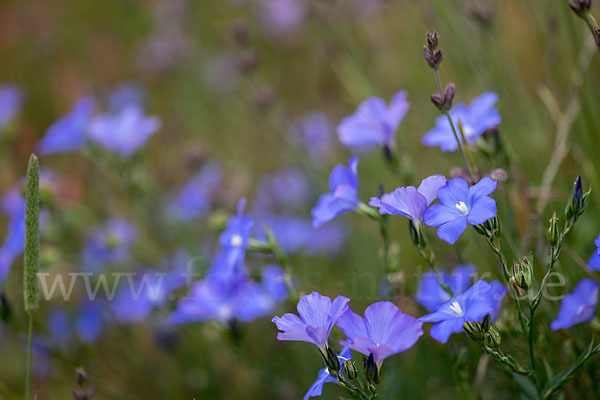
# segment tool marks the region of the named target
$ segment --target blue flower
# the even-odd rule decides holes
[[[594,243],[596,246],[597,247],[596,254],[600,256],[600,234],[594,241]]]
[[[332,125],[327,115],[321,112],[313,112],[302,117],[293,125],[294,139],[303,145],[311,158],[315,161],[322,160],[331,150],[333,143]]]
[[[384,146],[392,146],[394,142],[396,129],[411,105],[407,100],[407,91],[400,91],[394,95],[388,107],[383,99],[376,97],[372,97],[364,101],[358,108],[354,114],[346,118],[339,124],[337,129],[340,142],[347,146],[371,146],[375,145]]]
[[[486,315],[498,310],[498,294],[493,285],[485,281],[480,280],[464,292],[455,296],[451,299],[435,308],[433,313],[427,314],[419,319],[424,322],[437,322],[431,329],[430,334],[433,338],[441,343],[446,343],[451,334],[461,332],[465,322],[471,322],[480,321]]]
[[[25,239],[25,200],[21,191],[21,184],[14,187],[4,194],[1,200],[1,210],[9,219],[6,238],[0,247],[0,284],[5,280],[15,259],[21,255],[24,249]],[[40,170],[40,189],[47,193],[53,193],[56,191],[57,183],[55,174],[48,170]],[[42,208],[40,216],[40,226],[43,231],[45,225],[46,213]],[[23,177],[22,182],[25,182]]]
[[[493,320],[494,322],[497,318],[500,310],[501,304],[505,294],[507,293],[507,288],[499,281],[496,280],[490,283],[491,287],[490,291],[488,295],[492,303],[494,308],[490,314],[492,322]]]
[[[245,277],[230,277],[230,281],[220,276],[210,274],[203,280],[195,283],[192,289],[191,295],[180,300],[175,311],[168,318],[169,324],[177,324],[215,320],[222,322],[228,322],[236,319],[247,323],[257,318],[271,314],[278,302],[284,299],[282,286],[283,280],[283,271],[268,270],[263,278],[264,280],[262,285]],[[277,276],[274,272],[278,272],[282,275]]]
[[[131,246],[137,241],[137,230],[129,221],[118,218],[110,220],[104,227],[93,230],[89,235],[83,252],[84,268],[89,271],[96,271],[105,264],[116,264],[124,262],[129,258]]]
[[[284,278],[285,273],[282,268],[276,265],[270,265],[262,268],[262,284],[265,289],[270,296],[278,302],[287,299],[288,295],[288,289],[286,284]]]
[[[0,248],[0,284],[4,281],[8,275],[15,259],[20,256],[23,251],[25,242],[25,202],[22,196],[19,193],[18,197],[12,200],[19,203],[12,204],[11,207],[14,207],[8,215],[9,219],[7,234]]]
[[[312,209],[313,227],[317,228],[336,217],[344,213],[350,212],[356,209],[360,203],[357,190],[358,186],[357,170],[358,160],[357,156],[349,159],[348,167],[341,165],[337,165],[332,171],[329,178],[329,187],[332,192],[321,195],[316,206]]]
[[[78,100],[78,101],[70,112],[50,126],[43,137],[38,144],[39,153],[43,155],[72,152],[80,149],[84,146],[86,130],[93,111],[93,100],[88,97],[84,97]]]
[[[10,84],[0,85],[0,130],[4,130],[22,108],[23,99],[23,95],[21,90],[18,86]]]
[[[255,198],[253,212],[263,214],[266,210],[274,211],[284,208],[304,209],[308,201],[312,196],[312,192],[310,183],[306,175],[302,170],[290,168],[262,177],[257,189]]]
[[[93,343],[97,341],[103,332],[105,327],[105,320],[102,311],[97,302],[94,302],[86,300],[79,308],[75,322],[75,330],[81,341],[88,343]]]
[[[594,270],[600,270],[600,255],[597,254],[597,252],[594,252],[591,256],[588,262],[588,267]]]
[[[245,256],[245,252],[250,238],[250,234],[254,225],[253,219],[244,212],[247,199],[243,198],[238,202],[237,209],[237,214],[229,218],[226,228],[220,236],[219,241],[222,250],[214,258],[209,274],[219,275],[224,279],[229,280],[235,277],[245,276],[246,272],[243,264]]]
[[[217,164],[210,163],[206,165],[191,179],[187,182],[177,195],[172,198],[168,207],[168,213],[173,219],[184,221],[190,221],[204,216],[210,209],[211,203],[215,193],[220,187],[222,179],[222,168]]]
[[[576,286],[571,294],[567,295],[563,298],[557,318],[551,324],[552,330],[564,329],[580,323],[587,322],[593,319],[598,298],[598,285],[594,280],[588,279],[582,279]]]
[[[374,303],[365,309],[364,319],[350,310],[344,313],[337,324],[345,333],[347,340],[341,341],[341,345],[346,346],[367,356],[373,354],[374,361],[379,368],[384,360],[388,357],[406,350],[413,346],[423,333],[422,322],[404,313],[390,301]]]
[[[263,21],[263,27],[273,34],[279,34],[295,30],[301,25],[305,18],[306,14],[306,7],[303,1],[297,0],[261,0],[259,4],[261,17]]]
[[[316,292],[303,296],[298,303],[297,308],[299,316],[289,313],[285,314],[281,317],[274,317],[272,320],[280,331],[277,337],[278,340],[292,341],[303,341],[311,343],[315,345],[325,354],[329,335],[333,327],[348,309],[347,303],[350,302],[348,298],[341,296],[336,297],[332,302],[329,297],[323,296]]]
[[[161,122],[159,118],[150,116],[145,116],[142,108],[134,104],[130,104],[114,114],[105,114],[95,117],[91,122],[89,126],[88,135],[91,140],[108,149],[115,152],[123,157],[129,157],[145,144],[149,137],[159,130],[161,126]]]
[[[428,272],[422,275],[416,297],[417,302],[427,309],[431,311],[437,306],[447,301],[451,298],[446,291],[440,287],[438,278],[434,272]],[[454,294],[459,294],[465,291],[469,286],[476,271],[475,266],[471,264],[467,265],[458,266],[450,275],[444,271],[438,271],[445,285],[449,286]]]
[[[303,400],[307,400],[311,397],[317,397],[322,395],[322,390],[325,383],[335,383],[339,380],[331,375],[327,367],[326,367],[318,372],[318,376],[316,380],[311,386],[305,395]],[[351,352],[349,348],[344,348],[338,356],[338,358],[340,361],[340,369],[339,373],[341,374],[343,364],[347,361],[352,359]]]
[[[60,347],[64,348],[72,338],[73,334],[72,326],[70,318],[68,314],[64,309],[57,307],[52,307],[48,313],[47,324],[48,331],[51,343],[54,343]]]
[[[134,83],[123,83],[116,87],[111,94],[108,103],[108,108],[111,112],[118,113],[122,109],[130,105],[135,105],[143,107],[146,99],[146,94],[143,88]]]
[[[164,303],[168,300],[168,296],[175,290],[184,286],[186,282],[186,276],[180,272],[164,273],[149,270],[140,272],[135,280],[128,277],[126,284],[122,284],[118,290],[114,299],[111,303],[112,313],[117,320],[122,323],[136,323],[141,321],[147,317],[154,308]]]
[[[420,223],[427,208],[437,197],[438,190],[446,184],[447,180],[443,175],[434,175],[427,178],[423,179],[418,189],[413,186],[403,187],[397,188],[394,192],[385,194],[380,198],[374,197],[370,199],[369,205],[379,208],[380,214],[392,214],[405,216],[409,218],[416,227]]]
[[[438,237],[450,244],[454,244],[466,228],[467,224],[476,225],[483,223],[496,216],[496,204],[495,200],[487,196],[497,188],[497,182],[490,178],[486,177],[469,188],[467,181],[462,178],[454,178],[448,181],[444,187],[440,188],[437,194],[440,203],[430,206],[425,212],[423,220],[428,226],[439,227],[437,233]]]
[[[467,143],[472,143],[482,134],[488,129],[496,127],[500,122],[500,116],[494,105],[499,97],[493,92],[487,92],[472,100],[468,107],[463,103],[456,105],[450,112],[451,118],[459,136],[458,127],[458,122],[461,122]],[[446,116],[439,116],[436,121],[436,127],[426,133],[423,138],[422,143],[428,146],[440,146],[442,151],[453,151],[457,149],[458,145],[450,124]]]

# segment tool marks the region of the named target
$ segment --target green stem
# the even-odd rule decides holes
[[[588,11],[584,14],[584,19],[594,39],[595,42],[596,40],[596,36],[595,29],[597,29],[598,25],[595,19],[592,14]],[[598,50],[599,54],[600,52],[600,47],[596,46]]]
[[[28,343],[27,360],[26,371],[25,394],[25,400],[30,400],[30,375],[31,371],[32,353],[32,347],[33,325],[33,318],[31,314],[29,315],[28,338]]]
[[[532,371],[534,381],[539,392],[540,388],[536,373],[536,366],[535,359],[533,342],[534,334],[534,317],[535,311],[532,307],[530,302],[529,304],[529,328],[528,343],[530,363],[530,368]]]
[[[528,376],[532,376],[532,371],[525,368],[521,366],[511,357],[504,354],[499,350],[494,349],[486,345],[481,346],[486,352],[491,355],[499,362],[504,365],[508,367],[514,372],[521,375]]]
[[[430,249],[428,243],[425,248],[420,246],[416,246],[417,251],[420,256],[424,259],[430,268],[434,273],[437,277],[439,286],[452,298],[454,295],[452,289],[447,285],[444,282],[436,267],[435,256],[432,250]]]
[[[473,162],[469,158],[466,153],[464,143],[460,139],[451,117],[448,111],[445,111],[444,114],[447,118],[451,127],[453,133],[466,166],[467,171],[474,183],[476,179],[474,171],[474,167],[471,163]]]

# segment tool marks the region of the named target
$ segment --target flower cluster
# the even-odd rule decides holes
[[[333,328],[337,326],[345,333],[346,339],[339,342],[344,349],[342,353],[345,361],[351,358],[347,350],[353,350],[362,354],[372,363],[375,369],[371,371],[366,367],[367,380],[378,383],[379,372],[385,359],[412,347],[423,334],[422,326],[423,322],[436,322],[431,331],[431,337],[444,344],[451,334],[461,332],[465,323],[481,321],[487,314],[497,315],[506,288],[496,281],[491,284],[481,280],[461,293],[435,306],[434,312],[417,319],[404,313],[394,304],[388,301],[374,303],[366,308],[363,317],[353,312],[348,306],[349,299],[340,295],[333,300],[316,292],[303,296],[297,304],[298,315],[288,313],[272,319],[279,331],[276,339],[286,341],[303,341],[315,345],[324,357],[327,367],[320,372],[317,380],[309,390],[305,398],[320,395],[322,386],[325,382],[345,382],[346,377],[340,372],[332,377],[329,337]],[[469,271],[459,271],[463,273],[472,271],[472,267],[466,267]],[[458,285],[453,285],[456,289],[460,289]]]
[[[193,284],[190,295],[179,300],[176,310],[169,317],[169,323],[178,324],[211,320],[226,322],[237,320],[248,322],[260,317],[270,314],[278,303],[287,298],[288,293],[284,278],[284,271],[278,266],[273,265],[264,267],[261,273],[261,282],[252,279],[249,275],[245,261],[245,257],[249,244],[251,232],[254,225],[253,219],[245,213],[246,200],[242,199],[238,204],[238,212],[228,220],[226,229],[219,237],[220,250],[215,256],[205,278]]]
[[[123,92],[122,88],[118,88],[113,95],[110,102],[110,112],[94,116],[94,100],[87,96],[78,100],[71,111],[49,127],[45,135],[38,144],[39,153],[44,155],[73,152],[82,149],[87,139],[125,158],[131,157],[134,153],[144,145],[149,138],[161,128],[161,122],[159,118],[146,116],[142,107],[140,98]]]

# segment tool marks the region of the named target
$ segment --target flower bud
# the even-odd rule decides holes
[[[487,333],[489,331],[491,323],[491,318],[490,314],[486,314],[483,319],[481,323],[481,329],[483,333]]]
[[[549,219],[550,225],[547,234],[548,241],[550,245],[550,246],[554,247],[557,245],[559,237],[558,228],[558,219],[556,215],[556,212],[554,212],[553,215],[550,220]]]
[[[88,388],[86,389],[74,389],[72,393],[75,400],[90,400],[93,398],[94,394],[94,389],[92,388]]]
[[[374,360],[373,353],[370,353],[368,358],[364,359],[365,364],[364,368],[366,377],[368,383],[377,385],[379,382],[379,373],[378,368]]]
[[[343,364],[342,369],[343,375],[350,380],[355,380],[358,375],[358,370],[353,360],[348,360]]]
[[[86,373],[84,369],[80,367],[78,367],[75,372],[76,376],[76,383],[81,386],[82,385],[86,384],[88,382],[88,378]]]
[[[465,322],[463,326],[465,332],[470,339],[476,342],[477,342],[481,341],[483,337],[482,335],[481,326],[479,322]]]
[[[437,94],[430,94],[430,101],[438,108],[442,107],[443,105],[443,98],[441,95]]]
[[[532,266],[530,261],[527,257],[523,257],[513,263],[513,275],[517,285],[522,289],[526,290],[531,286],[533,275],[532,270]]]
[[[332,376],[337,377],[339,374],[340,366],[340,362],[338,357],[334,350],[330,347],[327,347],[326,352],[327,350],[327,355],[326,364],[328,368],[329,372]]]
[[[578,16],[583,18],[585,15],[589,10],[591,6],[591,0],[575,0],[568,2],[569,7],[578,15]]]
[[[453,101],[455,94],[455,85],[451,82],[449,82],[444,90],[443,95],[443,105],[448,111],[452,106]]]
[[[231,32],[232,36],[234,40],[238,45],[242,47],[246,47],[249,43],[249,32],[247,24],[243,21],[237,21],[232,25]]]
[[[431,68],[435,70],[439,69],[439,67],[443,59],[443,54],[441,50],[432,50],[426,46],[424,46],[424,58],[427,63]]]
[[[595,41],[598,47],[600,47],[600,28],[594,28],[594,35]]]
[[[498,182],[505,182],[508,177],[507,172],[503,169],[498,168],[490,172],[489,176],[493,179]]]
[[[489,329],[489,330],[485,335],[485,343],[490,347],[494,348],[498,347],[501,343],[501,336],[497,328],[492,324]]]
[[[438,33],[435,29],[432,33],[428,31],[426,34],[426,36],[427,48],[431,50],[435,50],[437,47],[439,43],[439,37]]]
[[[423,224],[419,223],[416,227],[411,219],[409,222],[409,228],[411,239],[413,243],[416,247],[420,247],[423,248],[427,246],[426,238],[425,233],[423,230]]]
[[[237,64],[238,70],[242,73],[248,73],[254,70],[258,66],[259,62],[259,56],[257,52],[252,49],[248,49],[240,54],[237,59]]]
[[[513,289],[518,297],[522,297],[522,293],[521,292],[514,276],[511,276],[509,280],[509,283],[510,285]]]
[[[581,216],[587,207],[589,203],[589,197],[591,193],[591,187],[585,192],[582,191],[582,184],[581,177],[578,177],[575,182],[574,185],[570,201],[567,204],[565,208],[564,214],[567,221],[572,220],[569,222],[573,223]]]

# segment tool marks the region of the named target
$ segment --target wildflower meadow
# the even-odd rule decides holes
[[[91,399],[481,399],[600,399],[600,321],[597,308],[600,279],[600,157],[600,64],[600,6],[593,0],[190,0],[6,1],[0,3],[0,224],[0,400]]]

